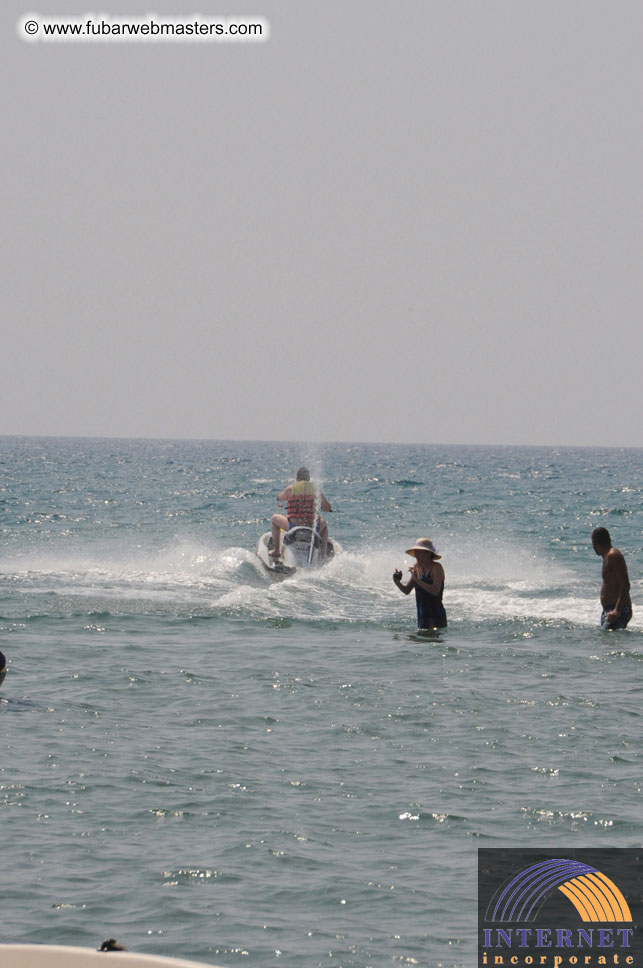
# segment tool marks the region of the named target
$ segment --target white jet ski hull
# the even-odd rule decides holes
[[[280,559],[274,559],[269,554],[273,546],[272,537],[270,532],[263,534],[258,541],[256,552],[266,569],[274,573],[285,575],[292,574],[298,569],[317,568],[333,558],[341,549],[340,544],[329,537],[327,545],[327,553],[324,560],[321,556],[321,537],[312,528],[299,526],[282,533],[282,555]]]

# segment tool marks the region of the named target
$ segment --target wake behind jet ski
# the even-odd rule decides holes
[[[286,502],[286,514],[276,513],[271,518],[271,532],[260,537],[256,552],[266,567],[273,571],[290,573],[298,567],[317,567],[338,550],[338,544],[328,539],[328,525],[319,512],[332,512],[330,503],[315,482],[310,480],[310,473],[306,467],[300,467],[293,483],[288,485],[277,497],[277,502]]]

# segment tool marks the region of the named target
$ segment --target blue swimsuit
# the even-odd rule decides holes
[[[444,586],[443,584],[437,597],[415,585],[415,590],[417,610],[418,629],[443,628],[447,626],[447,616],[442,601]],[[427,575],[421,574],[420,579],[429,585],[433,585],[433,578],[431,574]]]

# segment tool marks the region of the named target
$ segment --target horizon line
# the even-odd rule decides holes
[[[155,442],[178,443],[182,442],[205,443],[237,443],[302,446],[368,446],[470,448],[505,448],[585,450],[642,450],[643,445],[609,444],[517,443],[487,443],[427,441],[353,440],[339,440],[269,439],[246,437],[199,437],[146,436],[136,435],[131,436],[95,434],[40,434],[0,433],[0,439],[29,440],[70,440]]]

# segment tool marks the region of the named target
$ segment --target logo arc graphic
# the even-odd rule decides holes
[[[630,909],[621,891],[611,880],[591,865],[563,858],[557,858],[535,864],[523,870],[502,885],[487,907],[486,921],[527,922],[535,920],[537,913],[548,896],[557,888],[572,904],[584,922],[623,922],[632,920]]]

